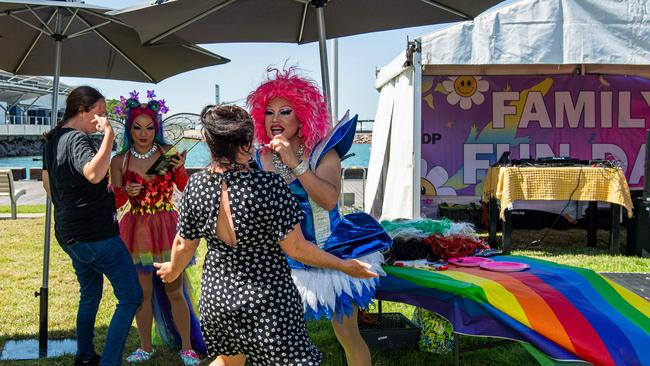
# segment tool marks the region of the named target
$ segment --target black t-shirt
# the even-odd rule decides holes
[[[116,217],[114,194],[108,187],[108,175],[98,183],[94,184],[87,180],[83,174],[83,167],[93,158],[97,151],[89,136],[75,129],[69,128],[57,128],[46,142],[43,154],[43,169],[48,171],[52,200],[54,205],[55,233],[57,240],[62,244],[70,244],[76,241],[89,242],[104,240],[119,235],[119,228]]]

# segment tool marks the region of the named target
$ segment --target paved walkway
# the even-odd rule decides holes
[[[25,189],[26,193],[19,198],[17,202],[18,206],[25,205],[44,205],[46,201],[46,194],[41,181],[22,180],[15,182],[16,189]],[[44,217],[45,213],[18,213],[18,219]],[[0,197],[0,205],[9,205],[10,201],[8,197]],[[0,219],[10,219],[12,214],[8,213],[4,214],[0,213]]]
[[[45,213],[18,213],[17,215],[17,219],[27,219],[45,217]],[[11,218],[11,214],[9,213],[0,213],[0,220],[10,220]]]
[[[17,204],[20,205],[44,205],[46,200],[46,193],[42,185],[42,181],[23,180],[14,182],[17,189],[25,189],[26,193],[18,199]],[[10,201],[8,197],[0,197],[0,205],[9,205]]]

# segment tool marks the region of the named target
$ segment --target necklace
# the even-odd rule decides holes
[[[292,169],[283,163],[279,155],[275,152],[273,152],[272,161],[277,172],[285,181],[289,182],[291,179]],[[305,146],[301,144],[298,148],[296,152],[296,158],[299,159],[301,158],[305,150]]]
[[[134,146],[130,147],[130,152],[133,157],[140,159],[147,159],[153,155],[157,150],[157,145],[154,144],[151,149],[147,152],[143,154],[142,154],[136,151]]]

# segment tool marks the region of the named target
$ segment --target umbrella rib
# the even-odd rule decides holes
[[[303,38],[307,12],[309,4],[304,4],[303,13],[302,17],[301,18],[300,30],[299,33],[297,43],[301,43]]]
[[[72,14],[71,15],[71,16],[63,31],[62,30],[62,34],[65,34],[69,28],[72,23],[74,19],[77,15],[78,11],[78,9],[74,9],[76,10],[73,12],[68,8],[65,9]]]
[[[37,30],[39,31],[35,37],[32,43],[26,52],[23,56],[17,67],[15,68],[14,73],[18,73],[18,72],[22,67],[40,39],[44,34],[49,35],[41,29],[36,27]],[[48,20],[48,24],[53,19],[56,14],[57,13],[53,12]],[[26,23],[30,26],[32,24]]]
[[[186,44],[182,44],[181,46],[188,49],[198,53],[200,53],[209,57],[224,61],[224,60],[228,60],[229,62],[229,59],[223,57],[217,54],[212,53],[203,49],[200,47],[194,45]]]
[[[85,29],[69,35],[67,37],[68,39],[73,38],[87,34],[95,30],[96,29],[109,24],[111,23],[110,21],[106,21],[106,22],[101,23],[94,26],[89,26],[89,28]]]
[[[41,33],[50,36],[52,35],[51,29],[50,31],[48,26],[47,32],[41,28],[40,28],[17,16],[13,14],[9,13],[8,15],[12,18],[37,31]]]
[[[430,5],[438,8],[447,12],[458,16],[463,19],[468,20],[470,20],[474,18],[472,16],[455,9],[443,4],[439,3],[438,1],[430,0],[420,0],[423,2]]]
[[[36,13],[28,4],[27,7],[27,8],[32,14],[47,30],[50,34],[54,34],[56,33],[49,28],[49,27]],[[58,12],[59,11],[57,7],[54,12]]]
[[[127,27],[132,28],[131,26],[115,18],[110,17],[105,15],[90,11],[86,9],[80,9],[79,8],[80,12],[97,17],[101,18],[120,25]]]
[[[13,14],[19,14],[30,11],[26,8],[21,8],[23,9],[19,9],[7,10],[0,14],[0,18],[2,16],[7,16]],[[33,8],[37,10],[46,7],[44,6],[37,6]]]
[[[83,9],[75,9],[74,12],[68,8],[65,9],[71,13],[71,17],[70,21],[66,27],[67,32],[68,27],[72,22],[75,17],[80,18],[79,12],[80,10],[89,15],[97,16],[102,19],[106,20],[105,22],[92,26],[87,25],[89,28],[82,30],[72,34],[68,35],[67,38],[74,38],[79,36],[84,35],[96,29],[109,24],[112,23],[124,24],[107,17],[103,16],[99,16],[99,14],[81,10]]]
[[[143,69],[138,65],[100,32],[100,31],[96,29],[90,30],[95,33],[99,37],[128,62],[142,74],[148,79],[152,82],[155,82],[152,76],[151,76]],[[86,26],[91,27],[90,23],[81,16],[78,16],[79,20],[83,22]]]
[[[147,42],[149,44],[153,44],[166,37],[170,35],[207,16],[228,6],[237,1],[238,0],[229,0],[215,6],[200,14],[187,20],[160,34],[154,37]]]

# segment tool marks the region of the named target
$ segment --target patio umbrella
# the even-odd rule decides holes
[[[124,23],[104,15],[112,9],[75,2],[30,0],[26,1],[0,1],[0,68],[15,74],[38,75],[53,75],[52,125],[56,124],[60,76],[71,76],[116,79],[150,82],[157,82],[176,74],[197,68],[225,63],[229,60],[194,45],[189,45],[177,40],[174,45],[143,47],[135,31]],[[50,243],[51,201],[48,196],[46,209],[42,288],[35,294],[40,297],[39,356],[47,357],[47,311]]]
[[[159,0],[153,5],[132,7],[113,13],[116,17],[133,26],[146,44],[163,44],[177,41],[176,36],[193,43],[248,42],[286,42],[300,44],[319,40],[322,83],[324,93],[328,99],[331,95],[329,88],[329,73],[327,63],[326,39],[384,30],[472,19],[486,9],[502,0],[169,0]]]

